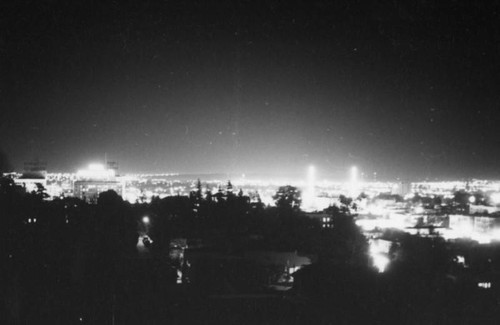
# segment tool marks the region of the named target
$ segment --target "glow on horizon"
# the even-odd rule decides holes
[[[95,163],[90,163],[87,169],[78,170],[76,174],[77,178],[84,179],[113,179],[115,176],[115,171],[111,169],[107,169],[103,164]]]
[[[104,165],[99,163],[91,163],[90,165],[89,163],[88,169],[94,171],[104,171],[105,169]]]

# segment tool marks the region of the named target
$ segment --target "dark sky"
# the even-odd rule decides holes
[[[124,172],[228,172],[232,173],[303,174],[310,163],[316,165],[320,175],[342,178],[352,164],[368,175],[377,172],[380,178],[435,178],[500,177],[500,22],[498,1],[415,1],[410,4],[400,4],[396,1],[375,1],[370,6],[364,1],[335,1],[334,5],[324,1],[269,1],[258,5],[243,1],[152,1],[38,1],[2,1],[0,27],[1,85],[0,146],[16,169],[21,169],[24,161],[37,158],[47,161],[49,171],[72,171],[95,160],[117,160]]]

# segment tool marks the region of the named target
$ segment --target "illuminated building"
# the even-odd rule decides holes
[[[305,215],[310,218],[319,220],[320,221],[323,228],[333,228],[333,219],[331,214],[329,213],[320,212],[317,212],[313,213],[306,213]]]
[[[100,193],[110,190],[115,191],[120,197],[123,193],[123,183],[117,180],[113,169],[108,169],[100,164],[91,164],[88,169],[77,171],[77,179],[74,183],[74,196],[91,203],[96,203]]]
[[[24,170],[21,176],[13,181],[17,184],[23,186],[27,192],[36,191],[38,187],[37,184],[41,184],[45,189],[47,185],[46,177],[47,173],[46,168],[46,164],[37,160],[24,163]]]
[[[469,207],[469,214],[488,214],[495,213],[500,211],[499,207],[494,206],[476,205],[472,205],[472,203]]]
[[[116,176],[120,175],[118,174],[119,166],[118,162],[112,161],[107,161],[106,164],[108,170],[113,170]]]
[[[448,239],[463,238],[468,238],[477,241],[481,244],[488,244],[494,241],[500,241],[500,217],[496,214],[491,215],[449,215],[449,225],[450,231],[445,234]]]
[[[392,194],[396,194],[401,196],[404,197],[412,192],[412,188],[411,183],[407,182],[401,182],[399,183],[394,185],[392,192]]]

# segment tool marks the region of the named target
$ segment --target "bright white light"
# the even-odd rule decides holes
[[[363,230],[366,231],[370,231],[374,230],[377,226],[377,222],[376,220],[366,219],[360,219],[355,221],[355,224]]]
[[[371,204],[367,209],[369,214],[376,215],[383,215],[387,212],[385,208],[379,204]]]
[[[115,171],[111,169],[106,169],[104,165],[94,163],[89,165],[88,169],[78,170],[77,173],[77,178],[82,179],[114,179],[115,177]]]
[[[89,170],[96,171],[104,171],[105,169],[104,165],[102,164],[96,163],[92,163],[90,164],[89,165]]]
[[[303,209],[306,211],[313,211],[317,209],[317,205],[315,201],[316,196],[315,191],[315,175],[316,171],[314,166],[310,165],[308,168],[307,175],[307,186],[303,194]]]
[[[390,262],[389,258],[382,254],[374,254],[373,256],[372,254],[373,263],[375,267],[378,271],[379,273],[383,273]]]
[[[349,196],[354,197],[356,197],[359,193],[358,171],[358,169],[356,166],[352,166],[350,170],[349,189]]]
[[[500,241],[500,229],[494,229],[491,233],[492,240],[498,241],[499,239]]]
[[[471,239],[476,241],[480,244],[491,244],[492,240],[491,236],[484,234],[473,232],[471,236],[470,235]]]
[[[498,205],[500,204],[500,192],[495,192],[490,195],[490,198],[493,204]]]
[[[144,216],[142,219],[142,222],[145,224],[149,224],[150,222],[150,218],[148,216]]]
[[[469,203],[473,204],[473,202],[474,204],[476,200],[475,196],[470,196],[468,199]]]
[[[450,228],[454,231],[449,235],[458,238],[470,238],[473,233],[474,229],[473,219],[469,216],[457,215],[450,215]]]
[[[478,285],[478,287],[486,289],[490,289],[491,287],[491,282],[479,282]]]
[[[423,214],[425,210],[424,209],[423,207],[419,206],[417,207],[415,207],[414,212],[416,214]]]
[[[410,200],[414,198],[415,197],[415,193],[407,193],[409,194],[405,195],[404,199],[406,200]]]
[[[352,166],[350,172],[350,179],[351,183],[356,183],[358,179],[358,170],[356,166]]]

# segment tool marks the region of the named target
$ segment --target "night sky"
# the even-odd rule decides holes
[[[22,170],[23,162],[36,158],[47,162],[49,171],[73,171],[93,161],[118,160],[122,172],[139,172],[304,174],[308,165],[314,164],[321,176],[344,179],[350,165],[357,165],[369,180],[376,171],[379,179],[400,179],[500,178],[500,25],[498,1],[422,1],[400,4],[395,1],[375,1],[369,6],[363,1],[335,1],[334,5],[324,1],[270,1],[257,5],[244,1],[148,1],[4,1],[0,6],[1,107],[0,116],[0,147],[16,170]]]

